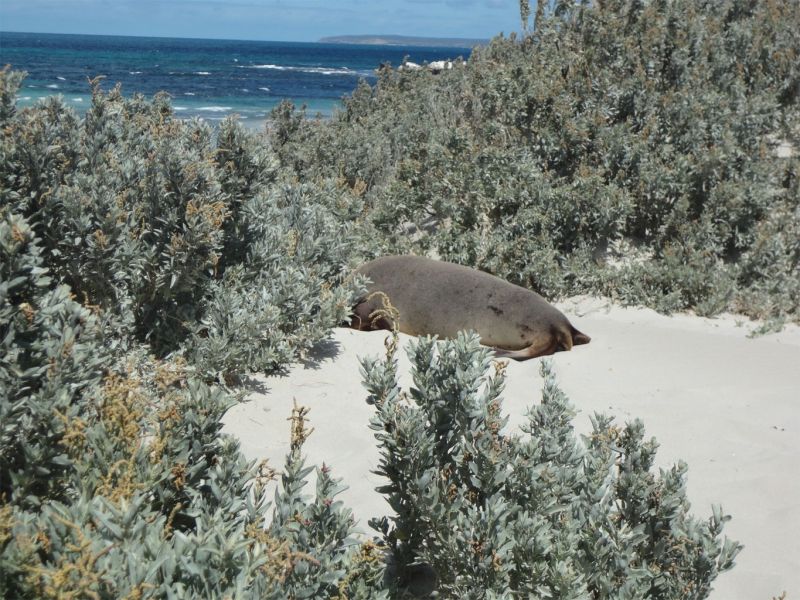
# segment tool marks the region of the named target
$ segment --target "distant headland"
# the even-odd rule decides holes
[[[483,46],[489,43],[489,39],[457,38],[436,38],[394,35],[344,35],[340,36],[323,37],[318,41],[321,43],[376,45],[409,46],[442,47],[471,48],[475,46]]]

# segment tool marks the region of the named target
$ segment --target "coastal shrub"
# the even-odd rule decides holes
[[[595,416],[593,433],[580,443],[571,428],[572,411],[545,364],[543,402],[532,408],[522,437],[507,433],[502,409],[503,369],[473,335],[439,345],[425,338],[410,348],[414,386],[407,394],[397,386],[396,339],[384,359],[363,361],[364,386],[376,410],[372,423],[382,456],[378,471],[388,479],[381,489],[397,516],[373,520],[381,536],[374,541],[356,538],[352,514],[336,497],[343,487],[326,464],[316,469],[315,493],[304,492],[311,469],[303,461],[302,448],[308,434],[305,408],[296,407],[291,420],[291,446],[271,503],[267,500],[276,472],[265,463],[247,463],[234,439],[221,433],[221,416],[237,400],[219,387],[208,386],[181,357],[163,361],[149,356],[147,346],[121,349],[102,325],[102,315],[76,302],[67,286],[52,284],[37,235],[24,217],[6,211],[0,224],[0,338],[3,342],[0,383],[0,596],[19,598],[105,597],[264,597],[391,598],[437,591],[445,597],[488,597],[518,593],[563,597],[704,598],[717,574],[731,567],[739,546],[719,538],[726,518],[718,508],[705,523],[690,517],[684,489],[685,464],[652,475],[656,442],[645,440],[639,421],[619,429],[607,417]]]
[[[304,123],[295,111],[293,125],[271,135],[281,162],[302,180],[339,176],[363,189],[364,224],[381,232],[382,251],[427,253],[480,268],[553,297],[579,293],[603,293],[626,303],[644,304],[666,311],[691,308],[706,315],[732,309],[754,317],[800,319],[797,286],[800,270],[795,241],[800,204],[796,181],[800,124],[800,7],[795,3],[751,0],[643,2],[613,1],[599,3],[541,3],[534,18],[521,6],[527,29],[522,37],[497,38],[473,51],[468,61],[440,71],[383,68],[374,87],[362,82],[328,123]]]
[[[354,297],[364,289],[359,279],[343,280],[341,275],[346,269],[352,244],[348,237],[349,226],[336,219],[325,207],[324,190],[306,185],[284,185],[273,187],[268,194],[260,193],[243,204],[241,211],[247,230],[242,232],[251,243],[242,263],[227,269],[221,277],[211,283],[202,317],[188,326],[191,335],[186,344],[186,352],[194,364],[208,372],[219,373],[253,370],[270,371],[281,368],[329,335],[330,328],[347,321]]]
[[[25,217],[40,238],[44,260],[56,282],[68,285],[85,304],[97,306],[103,313],[108,335],[124,346],[144,341],[159,355],[186,353],[208,377],[227,378],[245,370],[276,370],[326,336],[332,327],[345,320],[358,284],[346,279],[353,250],[352,219],[327,208],[355,203],[349,190],[322,181],[314,185],[298,183],[282,174],[276,155],[261,138],[228,118],[215,129],[202,122],[175,119],[167,96],[125,98],[118,87],[103,93],[98,79],[92,83],[92,103],[82,120],[56,96],[19,112],[11,109],[20,75],[3,71],[3,116],[3,207]]]
[[[272,471],[245,462],[235,441],[220,434],[220,416],[232,404],[229,397],[181,374],[179,366],[161,363],[155,366],[156,378],[140,383],[134,374],[108,376],[96,396],[85,397],[66,445],[71,469],[64,481],[69,501],[40,497],[36,508],[25,510],[17,500],[0,500],[0,593],[6,598],[117,597],[161,598],[250,596],[279,599],[290,597],[375,597],[365,590],[381,577],[381,556],[372,544],[359,544],[352,535],[353,518],[335,497],[342,488],[326,466],[317,470],[317,487],[313,497],[303,492],[310,469],[304,466],[299,441],[290,453],[273,504],[267,500],[266,487]],[[37,448],[37,441],[28,441],[29,449]],[[149,385],[160,391],[151,395]]]
[[[706,521],[690,516],[685,487],[687,466],[683,463],[652,473],[658,443],[644,437],[644,425],[636,419],[621,428],[605,415],[592,416],[592,433],[579,439],[571,425],[575,411],[557,385],[548,361],[540,364],[544,383],[541,403],[531,407],[521,435],[509,432],[502,408],[505,366],[480,345],[477,335],[462,333],[455,340],[437,344],[433,338],[422,338],[409,346],[413,383],[409,390],[401,390],[397,380],[396,338],[388,346],[386,359],[362,359],[362,375],[376,412],[371,422],[382,455],[377,472],[388,480],[382,488],[395,516],[372,520],[390,553],[394,583],[400,589],[426,587],[447,598],[539,597],[554,598],[706,598],[717,575],[731,568],[741,546],[720,535],[728,518],[717,506]]]
[[[472,335],[439,345],[426,338],[410,348],[414,381],[409,398],[398,386],[394,345],[384,361],[364,360],[365,385],[376,410],[372,423],[382,454],[379,470],[388,480],[382,491],[398,516],[374,521],[383,536],[374,542],[355,539],[351,514],[335,497],[343,488],[327,465],[317,469],[314,496],[303,493],[310,470],[302,459],[306,410],[296,407],[292,420],[292,443],[272,505],[266,497],[274,472],[266,465],[245,462],[234,439],[220,434],[220,419],[234,398],[193,378],[182,361],[158,361],[134,351],[114,360],[103,347],[94,315],[67,297],[49,290],[35,238],[22,218],[11,217],[0,227],[5,281],[12,282],[1,316],[0,330],[15,331],[3,365],[3,494],[0,500],[0,589],[4,597],[37,598],[84,596],[145,598],[250,595],[266,597],[390,598],[435,587],[445,597],[481,597],[512,593],[582,597],[678,598],[705,597],[715,576],[731,566],[738,546],[719,540],[725,517],[719,509],[706,523],[690,518],[684,490],[685,464],[652,475],[655,441],[644,441],[640,422],[618,429],[607,417],[595,416],[594,431],[580,443],[571,428],[572,411],[545,364],[543,402],[531,409],[524,437],[507,434],[501,406],[503,370]],[[31,436],[19,438],[13,411],[22,401],[50,415]],[[8,466],[18,445],[27,457],[58,453],[56,459]],[[75,335],[71,321],[51,319],[71,312],[80,315],[83,326]],[[27,359],[24,386],[14,387],[10,375],[21,371],[23,357]],[[96,369],[78,370],[68,356],[95,361]],[[59,418],[64,394],[71,392],[65,418]],[[62,394],[40,394],[54,380]],[[42,313],[48,325],[26,332]],[[69,353],[62,344],[72,334],[76,338]],[[431,572],[427,588],[417,583]]]
[[[73,300],[66,286],[51,287],[51,279],[44,265],[41,248],[29,223],[20,215],[0,214],[0,498],[13,499],[20,504],[36,506],[45,498],[64,499],[66,492],[63,479],[70,462],[65,453],[72,423],[79,413],[79,401],[83,394],[99,383],[103,370],[109,363],[109,354],[102,349],[98,324],[90,311]]]
[[[366,592],[382,575],[380,555],[372,544],[359,544],[353,537],[353,518],[336,498],[342,486],[327,467],[318,468],[315,494],[303,492],[309,472],[302,458],[302,443],[307,435],[302,411],[294,415],[292,448],[272,504],[267,499],[267,485],[275,473],[264,464],[246,463],[235,440],[221,434],[221,417],[236,399],[194,377],[183,360],[162,361],[147,357],[143,347],[119,355],[108,342],[97,315],[72,299],[68,286],[53,286],[43,260],[44,253],[31,225],[21,215],[3,214],[0,223],[0,424],[0,596],[5,598],[122,597],[146,598],[252,596],[280,599],[288,597],[381,597]]]
[[[727,516],[717,507],[706,521],[691,516],[685,492],[686,465],[653,471],[656,446],[636,420],[621,427],[604,415],[594,415],[592,434],[575,436],[572,410],[545,362],[542,402],[532,407],[522,435],[509,432],[502,411],[503,369],[468,335],[438,346],[427,338],[412,346],[413,388],[399,389],[394,345],[384,361],[367,359],[362,366],[386,483],[380,488],[396,515],[375,519],[376,540],[357,539],[351,513],[336,497],[343,484],[326,464],[316,469],[316,489],[305,492],[312,470],[302,458],[305,412],[299,407],[292,417],[293,442],[276,486],[271,466],[245,462],[236,441],[222,434],[221,416],[238,399],[214,384],[250,370],[275,371],[299,357],[345,317],[363,282],[348,276],[351,265],[383,252],[427,252],[487,270],[551,296],[594,291],[667,311],[691,308],[706,315],[729,309],[779,322],[800,317],[800,199],[796,150],[800,113],[799,9],[795,3],[750,0],[644,2],[540,3],[522,38],[499,38],[443,71],[380,69],[377,85],[360,84],[330,121],[311,119],[287,102],[276,108],[267,134],[250,133],[230,118],[217,127],[176,119],[166,95],[126,97],[94,80],[90,110],[81,119],[56,96],[19,111],[14,100],[23,75],[4,69],[0,84],[0,596],[19,598],[98,597],[267,597],[389,598],[437,592],[441,597],[705,598],[716,575],[731,568],[740,546],[721,537]]]
[[[124,99],[118,89],[104,94],[95,81],[92,106],[82,121],[56,97],[19,112],[12,102],[22,75],[4,70],[0,91],[2,111],[0,246],[0,596],[12,598],[121,597],[382,597],[373,589],[382,576],[382,556],[373,544],[354,539],[352,514],[335,498],[342,487],[327,466],[318,469],[314,494],[304,491],[311,470],[302,461],[303,416],[295,415],[293,444],[272,503],[267,496],[273,469],[244,461],[235,440],[221,434],[223,413],[239,399],[206,382],[254,369],[273,370],[285,366],[345,318],[360,281],[345,278],[351,246],[347,213],[351,195],[332,181],[310,186],[283,178],[269,148],[231,119],[214,131],[203,123],[174,120],[167,97]]]
[[[155,361],[133,351],[115,361],[104,347],[95,314],[73,301],[64,285],[51,290],[36,238],[23,218],[11,215],[0,225],[0,246],[3,250],[3,304],[0,327],[3,332],[2,409],[0,560],[2,591],[6,597],[56,597],[61,594],[156,597],[253,593],[268,597],[385,597],[393,581],[383,578],[384,552],[372,543],[355,544],[351,515],[335,498],[341,487],[326,466],[318,470],[315,498],[302,494],[309,469],[303,465],[304,413],[298,409],[293,418],[293,443],[272,508],[265,498],[270,470],[245,463],[234,440],[220,435],[220,418],[233,399],[190,377],[183,363]],[[462,337],[435,350],[431,339],[412,347],[415,407],[399,397],[393,351],[384,363],[365,362],[366,383],[377,410],[373,423],[383,450],[381,470],[390,480],[385,492],[398,515],[391,530],[388,521],[380,522],[401,586],[417,560],[433,567],[443,591],[535,589],[513,566],[531,567],[539,594],[567,564],[576,574],[571,580],[558,575],[558,590],[603,590],[605,567],[586,575],[585,565],[612,566],[617,588],[624,582],[636,597],[679,597],[669,590],[646,596],[658,568],[682,573],[681,585],[696,585],[699,598],[714,573],[729,566],[734,549],[715,545],[722,516],[706,527],[687,519],[680,466],[658,480],[649,475],[655,445],[642,442],[640,424],[620,432],[599,416],[589,449],[598,455],[582,452],[571,432],[567,402],[548,378],[542,406],[532,409],[528,442],[504,436],[500,404],[502,370],[487,378],[491,359],[475,338]],[[573,547],[585,547],[591,558],[573,558]],[[701,577],[686,566],[686,562],[707,569]],[[672,542],[678,530],[693,542]],[[620,522],[615,506],[628,507]]]

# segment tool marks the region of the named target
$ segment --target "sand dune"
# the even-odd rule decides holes
[[[598,299],[581,298],[558,305],[578,328],[592,336],[592,343],[552,357],[561,386],[579,411],[574,423],[579,431],[590,431],[589,415],[601,411],[623,421],[638,417],[644,421],[648,433],[660,441],[659,466],[667,466],[683,458],[689,465],[688,493],[696,516],[710,516],[712,504],[720,504],[733,518],[725,533],[745,545],[734,569],[718,578],[712,600],[768,600],[786,590],[788,599],[800,595],[800,359],[800,328],[792,326],[777,334],[748,339],[754,325],[728,315],[713,320],[685,315],[667,317],[646,309],[621,308]],[[294,398],[311,409],[309,416],[315,430],[304,447],[310,463],[325,462],[351,487],[341,497],[353,510],[362,530],[370,534],[366,519],[387,513],[389,507],[373,489],[382,482],[371,472],[379,457],[368,423],[372,411],[360,382],[358,356],[383,354],[384,332],[365,333],[337,328],[330,342],[317,349],[307,362],[295,365],[285,376],[254,379],[249,401],[231,409],[225,419],[226,431],[238,437],[248,458],[268,458],[274,467],[282,466],[289,444],[288,418]],[[520,425],[527,407],[540,399],[541,381],[537,360],[509,364],[504,409],[511,417],[509,427]],[[403,386],[410,382],[405,354],[400,353]]]

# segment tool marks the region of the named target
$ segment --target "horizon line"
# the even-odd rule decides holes
[[[338,34],[322,36],[316,40],[279,40],[214,37],[201,37],[174,35],[175,36],[127,34],[110,34],[36,31],[21,31],[0,29],[0,36],[7,34],[50,35],[73,36],[108,37],[155,39],[165,39],[206,40],[240,42],[294,43],[300,44],[315,43],[327,43],[318,41],[327,38],[366,37],[386,37],[415,39],[445,40],[450,41],[461,40],[484,41],[488,43],[492,38],[473,38],[418,36],[413,36],[401,34]],[[503,36],[504,32],[498,32],[494,37]],[[352,44],[373,46],[377,44]]]

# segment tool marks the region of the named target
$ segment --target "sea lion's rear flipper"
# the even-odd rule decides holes
[[[494,353],[496,358],[508,358],[519,361],[522,361],[537,357],[550,355],[555,353],[557,342],[553,337],[539,344],[535,344],[518,350],[508,350],[500,348],[493,348]]]
[[[592,340],[589,336],[579,331],[573,327],[571,327],[572,341],[572,345],[580,345],[587,344]]]
[[[542,356],[548,356],[560,351],[567,351],[571,350],[573,346],[585,344],[589,343],[591,339],[588,335],[582,333],[570,325],[568,329],[564,327],[554,328],[549,336],[541,336],[541,341],[535,342],[528,347],[517,350],[510,350],[499,348],[493,348],[496,357],[501,358],[508,358],[521,361]]]

